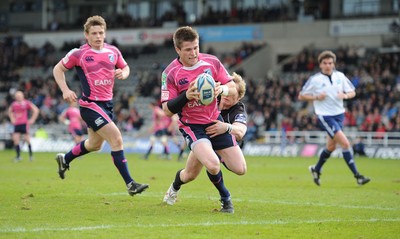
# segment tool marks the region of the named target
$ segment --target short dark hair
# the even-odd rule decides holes
[[[191,42],[197,39],[199,39],[199,35],[196,30],[189,26],[184,26],[177,29],[174,34],[173,37],[174,46],[179,49],[180,49],[183,42],[186,41]]]

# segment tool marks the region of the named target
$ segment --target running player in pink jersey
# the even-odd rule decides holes
[[[75,143],[77,144],[81,142],[83,138],[83,128],[82,123],[84,123],[81,117],[77,102],[71,102],[68,108],[65,109],[59,116],[59,121],[64,123],[68,125],[68,130],[70,134],[71,134],[73,138]]]
[[[111,148],[111,156],[115,165],[126,184],[128,192],[131,196],[141,193],[148,188],[147,184],[136,183],[130,175],[126,159],[124,153],[122,136],[120,131],[113,121],[113,89],[115,79],[122,80],[127,79],[130,73],[130,69],[123,57],[119,49],[104,42],[106,35],[106,21],[100,16],[93,16],[88,18],[84,26],[84,33],[87,43],[83,45],[78,49],[73,49],[54,67],[53,72],[56,81],[63,94],[63,99],[70,103],[78,100],[76,93],[69,88],[66,82],[65,76],[65,72],[72,68],[76,68],[81,84],[82,92],[82,96],[79,100],[81,117],[85,122],[88,128],[88,139],[82,141],[66,154],[57,154],[56,159],[58,166],[58,172],[61,179],[65,179],[65,173],[69,166],[72,160],[87,153],[100,150],[104,141],[107,141]]]
[[[164,154],[168,160],[169,158],[170,160],[170,156],[168,144],[168,135],[167,137],[168,132],[167,130],[171,120],[166,115],[164,112],[157,103],[153,102],[151,102],[149,106],[151,107],[152,111],[152,134],[150,137],[150,145],[144,157],[147,160],[153,148],[156,141],[156,140],[160,140],[164,148],[163,156]]]
[[[20,151],[20,145],[21,135],[25,136],[24,137],[24,141],[28,144],[29,156],[29,160],[32,161],[33,159],[33,154],[30,142],[29,126],[35,122],[39,114],[39,110],[38,107],[28,100],[25,99],[22,91],[16,91],[15,96],[14,94],[15,100],[11,104],[8,110],[8,115],[11,121],[14,126],[14,131],[12,135],[14,145],[16,152],[16,156],[15,161],[17,162],[21,160]],[[31,115],[29,119],[29,113],[31,110]]]
[[[241,161],[244,161],[244,156],[233,135],[230,134],[229,128],[222,134],[212,137],[206,133],[206,127],[215,124],[215,120],[223,120],[218,109],[216,99],[209,105],[205,106],[199,103],[199,94],[194,83],[197,76],[202,73],[210,74],[216,80],[215,95],[223,94],[228,95],[233,93],[235,85],[227,71],[217,57],[199,52],[199,36],[197,32],[189,26],[176,29],[173,38],[175,49],[179,57],[171,62],[164,71],[162,75],[161,91],[161,99],[164,111],[171,117],[175,113],[179,115],[179,125],[180,131],[183,135],[192,154],[188,159],[185,169],[179,170],[176,174],[175,179],[166,193],[164,199],[167,204],[172,205],[175,203],[178,191],[182,185],[194,179],[191,172],[193,170],[199,171],[204,165],[207,170],[207,174],[210,180],[218,190],[220,195],[221,207],[220,212],[229,213],[234,213],[234,208],[231,199],[230,191],[225,187],[218,155],[224,158],[236,158]]]

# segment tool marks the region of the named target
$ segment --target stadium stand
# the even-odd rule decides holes
[[[310,74],[317,69],[316,56],[321,48],[306,47],[298,53],[293,52],[280,62],[282,71],[259,78],[246,77],[246,68],[241,67],[245,61],[251,60],[252,56],[264,47],[266,43],[250,42],[243,42],[240,47],[227,51],[218,47],[208,47],[207,51],[217,55],[229,69],[239,71],[248,81],[248,92],[245,99],[248,105],[249,121],[252,134],[248,137],[253,140],[265,140],[272,137],[280,138],[283,131],[288,138],[288,143],[307,139],[311,141],[319,137],[315,121],[307,104],[298,102],[296,98],[301,86]],[[384,132],[400,132],[399,93],[400,89],[399,54],[398,48],[389,48],[342,45],[331,46],[340,60],[336,66],[346,74],[357,87],[357,99],[347,104],[346,125],[352,132],[365,132],[371,140],[381,139]],[[6,109],[11,99],[9,94],[16,89],[24,89],[42,112],[36,127],[46,126],[50,135],[57,134],[57,114],[65,107],[55,86],[51,73],[52,66],[65,54],[65,50],[80,45],[80,42],[65,42],[61,49],[57,49],[49,42],[38,48],[31,48],[22,39],[19,34],[3,34],[0,43],[0,70],[0,108]],[[116,102],[115,111],[118,125],[126,132],[141,135],[146,135],[146,123],[149,122],[148,104],[151,100],[159,98],[159,74],[165,66],[176,54],[168,41],[167,47],[154,45],[123,47],[122,50],[132,69],[129,81],[118,82],[116,93],[121,100]],[[175,21],[180,25],[186,24],[207,25],[218,25],[252,23],[289,22],[302,21],[296,8],[287,1],[282,1],[288,4],[280,6],[238,8],[233,6],[228,12],[210,7],[192,22],[183,16],[188,14],[181,5],[175,5],[168,11],[154,20],[136,18],[122,13],[109,16],[110,28],[138,28],[163,26],[165,22]],[[3,109],[0,113],[1,128],[0,138],[8,138],[9,127],[6,113]],[[320,13],[312,14],[313,20],[364,17],[371,13],[348,16],[328,16]],[[74,24],[60,24],[55,28],[48,30],[57,31],[81,28],[82,22],[77,18]],[[382,3],[382,16],[397,14],[396,8],[388,12],[389,7]],[[69,72],[68,78],[73,79],[70,84],[78,84],[73,72]],[[304,135],[303,131],[316,132],[314,136]],[[393,37],[398,35],[390,35],[391,44],[398,44]],[[397,33],[396,20],[390,29]],[[130,125],[130,121],[137,122],[136,126]],[[4,32],[9,29],[3,27]],[[398,136],[391,136],[394,140]],[[28,30],[38,30],[34,28]]]

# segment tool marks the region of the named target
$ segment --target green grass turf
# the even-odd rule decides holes
[[[23,153],[24,161],[17,163],[12,162],[14,151],[1,151],[0,156],[0,238],[191,238],[367,238],[400,238],[400,160],[390,160],[357,158],[356,163],[361,172],[373,180],[367,185],[358,186],[342,158],[333,158],[328,161],[323,171],[320,188],[314,184],[307,167],[315,162],[317,158],[293,158],[247,157],[248,173],[243,176],[237,176],[223,169],[226,186],[230,189],[235,207],[235,214],[222,214],[214,211],[220,208],[218,194],[203,170],[198,179],[182,187],[177,203],[172,207],[161,204],[162,198],[175,176],[176,171],[184,166],[183,162],[161,160],[154,155],[147,161],[140,159],[139,155],[127,155],[132,176],[139,182],[150,184],[150,188],[142,194],[132,197],[128,195],[124,184],[108,154],[92,153],[74,161],[64,181],[58,177],[56,164],[53,153],[36,153],[34,162],[28,162],[26,153]]]

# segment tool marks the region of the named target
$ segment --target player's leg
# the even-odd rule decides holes
[[[61,153],[57,154],[56,159],[56,160],[58,164],[58,172],[61,179],[65,179],[65,172],[70,169],[69,168],[70,163],[76,158],[84,155],[92,151],[96,151],[100,149],[104,141],[104,139],[90,128],[88,128],[88,139],[82,141],[74,146],[70,151],[65,154]]]
[[[193,152],[190,152],[186,163],[186,167],[180,171],[180,179],[183,184],[185,184],[196,179],[198,175],[199,175],[203,167],[202,163],[196,158]],[[178,188],[176,187],[176,189],[180,189]]]
[[[17,132],[14,132],[12,135],[13,144],[15,149],[16,154],[15,161],[19,161],[21,160],[20,151],[20,143],[21,133]]]
[[[164,150],[163,154],[166,156],[166,159],[170,160],[171,158],[169,150],[168,142],[168,138],[166,134],[163,134],[161,137],[161,143],[163,144]]]
[[[90,152],[99,150],[104,142],[104,138],[102,136],[98,135],[96,131],[109,123],[107,122],[112,122],[112,118],[108,117],[107,113],[104,109],[94,102],[81,101],[84,107],[80,107],[80,113],[88,128],[88,139],[82,141],[74,146],[70,151],[65,154],[61,153],[57,154],[56,159],[58,166],[58,172],[61,179],[65,179],[65,171],[69,169],[69,164],[76,158],[84,155]]]
[[[336,143],[333,139],[334,135],[335,135],[335,131],[331,130],[334,129],[337,125],[337,124],[333,118],[334,117],[328,116],[324,116],[318,115],[318,119],[319,127],[328,134],[326,146],[322,151],[316,164],[315,165],[311,165],[309,166],[309,170],[313,177],[314,183],[319,186],[320,184],[320,179],[321,171],[323,166],[329,158],[336,147]]]
[[[148,184],[140,184],[134,181],[129,172],[127,160],[124,154],[123,146],[123,142],[121,133],[117,127],[114,122],[109,122],[108,124],[99,129],[96,133],[100,136],[107,141],[111,148],[111,154],[114,164],[119,171],[119,172],[126,184],[128,189],[128,193],[132,196],[141,192],[148,188]]]
[[[191,181],[195,179],[201,171],[202,165],[206,167],[208,176],[211,182],[212,182],[219,192],[222,200],[225,202],[230,202],[230,194],[224,184],[223,176],[221,171],[218,157],[215,153],[211,146],[211,143],[207,139],[203,139],[196,142],[192,146],[193,148],[189,155],[185,169],[179,170],[176,175],[175,179],[173,183],[168,190],[164,198],[164,202],[171,205],[175,203],[178,191],[183,184]]]
[[[76,158],[84,155],[90,152],[100,150],[101,147],[104,141],[105,140],[92,129],[88,127],[88,139],[82,141],[74,146],[69,152],[65,154],[65,163],[69,165],[71,161],[72,161]]]
[[[190,152],[187,160],[185,168],[183,169],[178,170],[175,176],[175,178],[173,182],[170,186],[165,195],[163,201],[168,204],[173,205],[176,201],[178,192],[180,189],[182,185],[194,180],[200,173],[202,169],[203,165],[197,159],[192,152]]]
[[[316,172],[317,171],[319,174],[321,171],[323,166],[329,158],[330,157],[332,152],[336,149],[336,144],[335,140],[334,140],[328,136],[327,139],[327,141],[325,149],[323,149],[321,153],[318,161],[314,168]]]
[[[148,149],[145,155],[144,154],[144,159],[146,159],[147,160],[153,148],[153,146],[157,138],[155,135],[151,135],[149,140],[150,142],[149,148]]]
[[[192,150],[195,155],[200,162],[205,166],[207,170],[207,174],[210,180],[219,192],[221,201],[225,202],[230,201],[230,194],[229,190],[225,187],[222,171],[221,171],[219,159],[212,147],[210,142],[208,140],[204,140],[194,145]]]
[[[341,147],[343,151],[343,156],[346,162],[346,163],[354,175],[355,175],[359,174],[354,161],[353,155],[350,148],[351,147],[350,143],[345,135],[342,131],[338,131],[335,135],[334,139]]]
[[[220,155],[228,160],[232,160],[237,157],[241,158],[243,156],[242,152],[237,144],[234,136],[228,133],[225,133],[220,135],[210,138],[212,145],[212,149],[219,153]],[[232,202],[230,193],[225,186],[223,177],[221,169],[218,166],[218,172],[215,176],[211,171],[207,171],[207,174],[210,180],[218,190],[220,194],[221,198],[221,207],[220,212],[229,213],[234,213],[234,210]],[[245,173],[245,169],[243,167],[240,171],[240,165],[237,170],[242,172],[240,173]],[[214,152],[215,156],[217,156],[218,164],[220,166],[219,156]],[[244,163],[244,157],[242,160]],[[227,159],[228,157],[232,159]],[[212,162],[214,163],[214,159]]]
[[[224,159],[224,163],[229,170],[237,174],[238,175],[244,175],[247,171],[247,166],[245,158],[243,154],[243,153],[238,145],[237,145],[230,147],[220,150],[217,151],[218,155],[219,155]],[[222,198],[221,196],[221,212],[232,213],[234,212],[234,208],[230,197],[228,198]]]
[[[30,135],[28,131],[25,135],[24,133],[24,140],[26,143],[28,147],[29,156],[29,160],[32,161],[33,159],[33,153],[30,139]]]
[[[181,142],[179,146],[180,150],[179,154],[178,155],[178,159],[176,160],[181,161],[183,157],[183,155],[184,153],[186,148],[186,144],[184,140],[183,142]]]
[[[352,172],[357,181],[358,184],[361,185],[368,183],[371,179],[367,178],[360,174],[357,168],[354,160],[354,156],[351,150],[351,145],[348,139],[344,133],[340,130],[335,135],[334,139],[341,147],[343,151],[342,153],[345,161],[349,168]]]
[[[328,136],[328,137],[325,149],[323,149],[319,157],[319,159],[316,165],[313,165],[309,166],[309,170],[313,177],[314,183],[319,186],[320,186],[320,177],[323,165],[324,165],[331,155],[331,151],[332,153],[334,151],[336,147],[336,143],[333,139]]]
[[[228,169],[238,175],[244,175],[247,171],[247,166],[245,158],[239,146],[235,146],[222,150],[218,150],[217,152],[221,157],[224,161],[225,164]]]
[[[73,129],[71,133],[71,134],[73,137],[75,144],[76,144],[80,143],[83,139],[83,133],[81,129]]]

